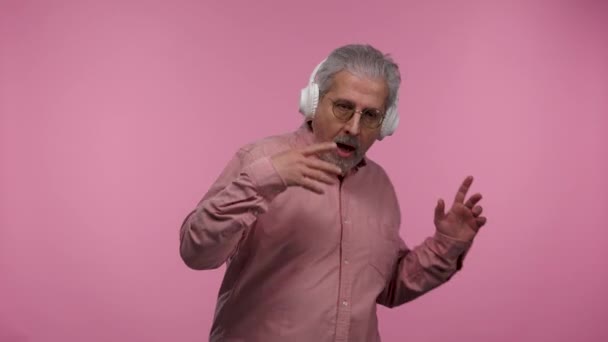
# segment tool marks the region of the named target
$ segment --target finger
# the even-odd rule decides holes
[[[342,169],[337,166],[336,165],[329,162],[314,158],[305,158],[304,163],[306,166],[332,174],[338,175],[342,175]]]
[[[470,209],[472,208],[482,199],[482,195],[480,193],[476,193],[469,198],[465,204],[465,206],[469,208]]]
[[[475,206],[472,210],[473,216],[477,217],[482,213],[483,209],[481,206]]]
[[[337,149],[337,144],[334,142],[326,142],[324,143],[320,143],[316,144],[306,147],[301,150],[301,153],[306,156],[312,155],[318,153],[325,152]]]
[[[468,176],[463,182],[458,191],[455,197],[455,204],[458,203],[463,203],[467,193],[473,181],[473,177],[472,176]]]
[[[333,175],[331,176],[325,172],[310,168],[305,167],[302,171],[303,175],[308,178],[312,179],[328,184],[333,184],[336,182],[337,178]]]
[[[307,189],[314,192],[318,194],[323,194],[324,192],[319,183],[316,182],[311,179],[304,177],[302,177],[299,181],[299,185],[306,189]]]
[[[475,219],[477,226],[477,230],[478,230],[487,223],[487,218],[482,216],[480,216]]]
[[[444,209],[445,209],[445,205],[442,199],[439,199],[436,206],[434,214],[435,221],[436,220],[442,219],[445,214]]]

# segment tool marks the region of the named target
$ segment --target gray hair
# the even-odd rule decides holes
[[[399,69],[397,65],[388,54],[384,54],[370,45],[364,45],[352,44],[340,47],[331,52],[316,74],[316,82],[319,86],[319,98],[322,98],[331,88],[334,75],[342,70],[346,70],[360,77],[366,77],[374,79],[381,78],[386,81],[389,91],[388,97],[386,101],[386,109],[392,107],[395,102],[401,81]]]

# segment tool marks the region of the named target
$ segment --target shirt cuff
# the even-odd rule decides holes
[[[455,239],[448,236],[439,232],[435,232],[434,239],[436,242],[439,249],[439,253],[445,258],[450,261],[458,262],[460,269],[463,258],[470,248],[472,244],[472,240],[468,242]]]
[[[278,173],[269,157],[264,157],[255,161],[245,168],[244,171],[251,179],[259,194],[267,200],[270,201],[281,192],[286,190],[287,186],[285,182]]]

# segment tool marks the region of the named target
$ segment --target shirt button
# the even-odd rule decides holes
[[[347,300],[343,300],[342,303],[343,306],[348,306],[348,301]]]
[[[344,222],[344,224],[348,224],[346,225],[350,224],[351,221],[349,219],[345,219]]]
[[[348,265],[349,264],[349,260],[347,259],[345,259],[344,262],[344,264]]]

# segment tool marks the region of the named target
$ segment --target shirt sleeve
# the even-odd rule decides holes
[[[240,241],[255,222],[258,215],[267,211],[269,204],[275,196],[286,189],[286,185],[275,169],[269,157],[261,157],[248,164],[249,155],[247,151],[241,149],[232,159],[212,186],[195,208],[185,218],[180,229],[180,255],[185,264],[191,268],[199,270],[216,268],[222,265],[236,251]]]
[[[457,272],[462,268],[464,258],[470,249],[472,242],[459,241],[440,233],[436,232],[434,236],[427,238],[423,243],[412,250],[408,249],[403,240],[399,237],[399,254],[393,273],[384,290],[377,299],[377,303],[389,307],[394,307],[412,300],[428,292],[446,282]]]

